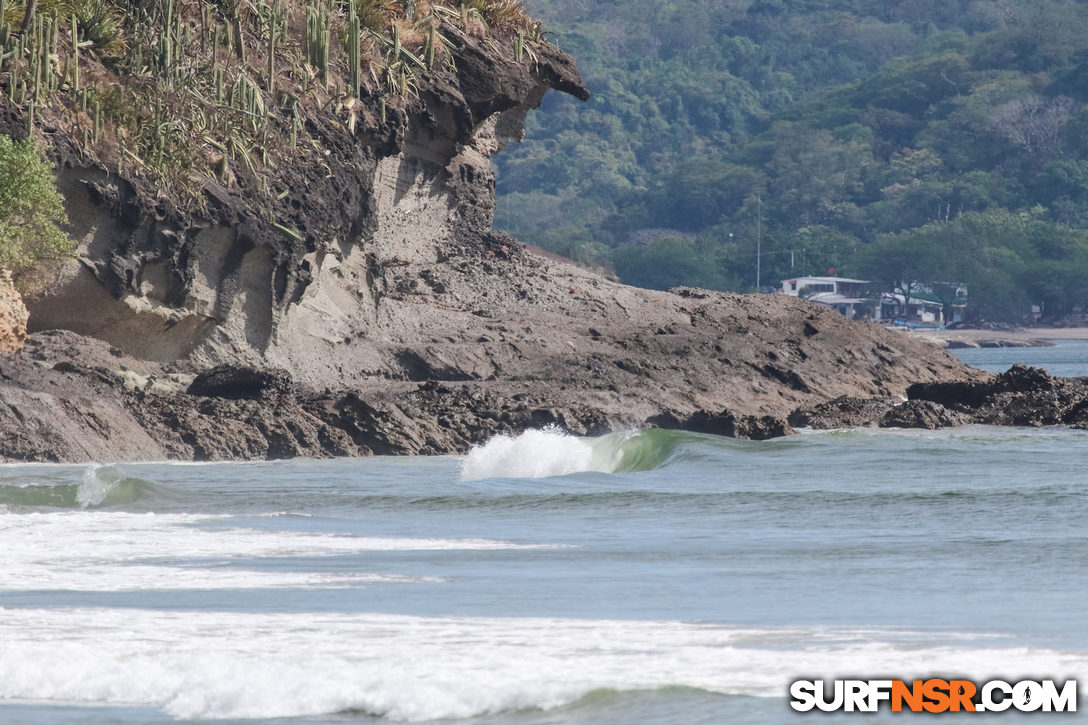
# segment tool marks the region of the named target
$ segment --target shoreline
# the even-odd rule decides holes
[[[1088,327],[1069,327],[1067,328],[1020,328],[1012,330],[960,329],[952,330],[909,330],[901,328],[891,328],[917,339],[932,343],[947,349],[982,348],[1039,347],[1053,346],[1055,341],[1063,342],[1074,341],[1088,341]]]

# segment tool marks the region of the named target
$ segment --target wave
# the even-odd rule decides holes
[[[260,560],[272,558],[279,562],[379,552],[462,552],[547,550],[558,547],[547,544],[523,544],[495,539],[351,536],[329,533],[237,527],[228,515],[148,513],[78,510],[36,511],[0,517],[0,550],[5,554],[0,572],[0,593],[25,591],[116,592],[337,588],[389,583],[433,584],[444,580],[429,576],[407,576],[384,572],[342,571],[336,567],[308,569],[305,563],[287,567],[271,566]]]
[[[46,483],[0,482],[0,505],[33,508],[101,508],[127,505],[162,493],[166,488],[149,481],[129,476],[115,467],[96,464],[91,464],[85,469],[80,483]]]
[[[476,717],[505,712],[591,706],[606,693],[677,692],[679,688],[721,696],[784,698],[789,680],[802,676],[829,678],[867,673],[893,674],[907,678],[931,672],[961,673],[980,679],[999,673],[1013,680],[1043,672],[1078,678],[1088,672],[1086,653],[1031,648],[979,635],[852,628],[741,628],[679,622],[501,618],[432,618],[374,614],[248,613],[96,609],[17,609],[6,610],[0,624],[0,700],[153,706],[178,719],[286,718],[348,711],[409,722]]]
[[[527,431],[517,436],[501,434],[473,448],[461,462],[461,481],[474,481],[492,478],[546,478],[584,472],[617,473],[648,471],[662,466],[681,448],[689,445],[710,443],[716,447],[736,445],[736,441],[682,431],[646,429],[613,433],[594,438],[576,437],[555,427]]]

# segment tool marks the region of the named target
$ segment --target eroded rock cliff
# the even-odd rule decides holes
[[[261,183],[241,172],[231,185],[205,179],[201,206],[182,210],[147,177],[125,177],[84,161],[59,131],[51,141],[81,254],[30,307],[31,341],[23,357],[0,359],[0,456],[39,460],[200,459],[457,452],[497,432],[554,424],[580,434],[653,424],[756,438],[787,433],[789,412],[844,396],[901,396],[909,384],[982,379],[943,351],[872,325],[849,322],[830,310],[789,297],[736,295],[689,289],[659,292],[620,286],[579,268],[531,254],[518,241],[491,229],[495,182],[488,158],[520,135],[524,116],[551,89],[587,97],[570,59],[553,49],[540,50],[533,63],[515,62],[511,50],[462,34],[454,51],[454,70],[436,69],[421,76],[415,98],[380,119],[375,101],[363,106],[356,129],[314,113],[304,120],[314,144]],[[8,114],[6,123],[17,132],[20,116]]]

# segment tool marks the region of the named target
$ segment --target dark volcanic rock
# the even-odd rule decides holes
[[[1081,378],[1074,379],[1056,378],[1039,369],[1016,365],[1005,373],[989,380],[966,383],[917,384],[908,388],[908,396],[914,400],[935,402],[966,415],[974,422],[995,425],[1036,426],[1080,423],[1084,418],[1085,401],[1088,397],[1088,380]]]
[[[645,424],[658,428],[680,430],[751,440],[765,440],[785,436],[795,432],[784,419],[769,415],[759,416],[737,416],[728,411],[710,412],[701,410],[687,416],[679,415],[672,410],[647,419]]]
[[[975,381],[963,381],[928,383],[917,383],[907,388],[907,398],[913,400],[924,400],[955,408],[969,409],[982,405],[993,390],[992,382],[977,380]]]
[[[259,370],[249,367],[220,366],[197,375],[186,391],[191,395],[238,400],[252,400],[274,396],[281,396],[287,393],[291,386],[291,379],[285,370]]]
[[[907,389],[908,402],[901,404],[887,398],[875,399],[842,398],[793,411],[789,419],[791,424],[819,428],[870,426],[936,429],[971,423],[1016,426],[1068,425],[1088,428],[1088,378],[1067,379],[1054,377],[1039,369],[1016,365],[1004,374],[986,379],[914,384]]]
[[[864,427],[937,429],[962,425],[972,422],[970,416],[946,408],[939,403],[923,400],[901,402],[892,398],[860,398],[844,396],[822,404],[796,410],[789,417],[790,424],[818,429],[830,429]]]
[[[311,415],[294,401],[292,396],[277,400],[233,400],[183,395],[147,395],[137,401],[130,401],[128,409],[170,457],[201,461],[275,459],[358,455],[360,451],[346,433]]]
[[[892,398],[861,398],[846,396],[841,396],[833,400],[807,408],[798,409],[791,413],[788,419],[790,425],[798,427],[809,427],[821,430],[875,426],[891,410],[900,403]]]
[[[969,416],[949,410],[940,404],[928,401],[922,401],[914,400],[896,406],[885,413],[879,420],[879,426],[883,428],[912,428],[933,430],[962,425],[970,422]]]

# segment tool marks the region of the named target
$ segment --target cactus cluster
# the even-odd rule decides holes
[[[21,109],[31,131],[47,117],[49,125],[65,125],[82,144],[82,152],[100,163],[158,176],[168,187],[186,187],[210,172],[226,182],[244,168],[261,184],[262,170],[300,145],[307,118],[346,116],[345,126],[354,134],[363,106],[361,99],[372,98],[378,123],[387,123],[389,107],[404,104],[418,86],[417,74],[443,61],[452,70],[451,40],[487,27],[489,7],[509,14],[516,0],[470,0],[468,5],[441,0],[223,0],[140,0],[120,5],[118,0],[68,0],[64,3],[30,0],[0,0],[0,86],[8,103]],[[512,32],[515,62],[536,61],[529,47],[538,38],[527,25]]]

